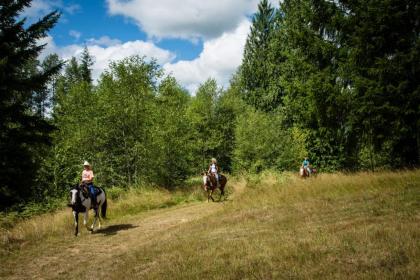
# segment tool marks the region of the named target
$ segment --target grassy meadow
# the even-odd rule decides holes
[[[0,277],[8,279],[18,279],[22,277],[50,279],[67,279],[104,277],[108,279],[337,279],[418,279],[420,270],[420,170],[410,171],[348,174],[321,174],[316,177],[304,180],[293,174],[282,174],[266,172],[258,176],[252,175],[233,179],[228,183],[233,194],[224,203],[208,203],[202,201],[204,197],[197,184],[179,192],[132,190],[126,194],[110,194],[115,197],[109,208],[110,218],[106,225],[129,224],[133,227],[111,234],[84,234],[76,238],[71,236],[72,228],[69,212],[64,212],[36,217],[17,224],[14,228],[3,230]],[[76,258],[82,262],[96,258],[103,266],[103,270],[94,273],[87,264],[75,267],[62,265]],[[87,254],[81,252],[85,247]],[[36,246],[42,240],[44,244]]]
[[[199,185],[201,181],[201,177],[189,179],[184,186],[171,191],[162,188],[152,187],[140,187],[125,189],[117,187],[106,189],[108,200],[107,222],[120,221],[150,210],[166,208],[181,204],[202,201],[206,198]],[[73,217],[71,213],[71,208],[64,206],[68,201],[61,201],[62,207],[55,211],[26,219],[22,219],[14,213],[2,214],[0,228],[0,257],[6,257],[7,255],[23,245],[32,245],[42,240],[55,239],[60,238],[64,235],[68,235],[74,231],[73,224]],[[83,228],[83,214],[79,215],[79,227]],[[93,212],[91,211],[89,217],[91,224]]]

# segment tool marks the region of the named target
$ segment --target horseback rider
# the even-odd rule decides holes
[[[309,176],[311,174],[311,170],[310,163],[307,157],[305,157],[303,162],[302,164],[302,168],[304,168],[308,173]]]
[[[219,173],[220,169],[215,158],[212,158],[208,169],[208,173],[216,178],[216,186],[220,185],[219,184]]]
[[[93,180],[94,176],[93,171],[89,162],[87,161],[85,161],[83,165],[84,169],[82,173],[82,184],[84,184],[88,186],[88,190],[92,201],[92,205],[95,209],[97,208],[96,193],[95,188],[93,184]]]

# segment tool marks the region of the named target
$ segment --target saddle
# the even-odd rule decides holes
[[[88,186],[89,185],[84,184],[80,185],[80,186],[82,193],[82,195],[86,198],[88,198],[90,194],[89,193]],[[94,186],[95,195],[100,195],[102,193],[102,189],[101,189],[98,187]]]

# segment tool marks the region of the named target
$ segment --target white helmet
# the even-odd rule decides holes
[[[91,166],[89,162],[88,161],[84,161],[83,167],[84,166]]]

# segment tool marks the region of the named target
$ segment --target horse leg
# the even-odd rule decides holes
[[[75,232],[76,233],[74,233],[76,237],[78,234],[78,213],[75,211],[73,211],[74,220]]]
[[[224,197],[224,186],[221,186],[220,189],[220,194],[219,201],[221,201],[222,197],[223,195]]]
[[[94,230],[95,225],[99,215],[98,214],[98,210],[96,209],[94,209],[94,217],[93,222],[91,226],[91,232],[95,231]]]
[[[103,203],[98,203],[97,218],[98,216],[98,228],[101,229],[101,216],[99,212],[101,210],[98,210],[102,208],[100,208],[102,204]]]
[[[89,216],[88,212],[89,214],[89,211],[86,207],[86,210],[84,214],[84,226],[89,230],[88,226],[87,222],[88,223]]]
[[[212,196],[214,190],[212,189],[210,193],[210,197],[213,202],[215,201],[213,197]]]

